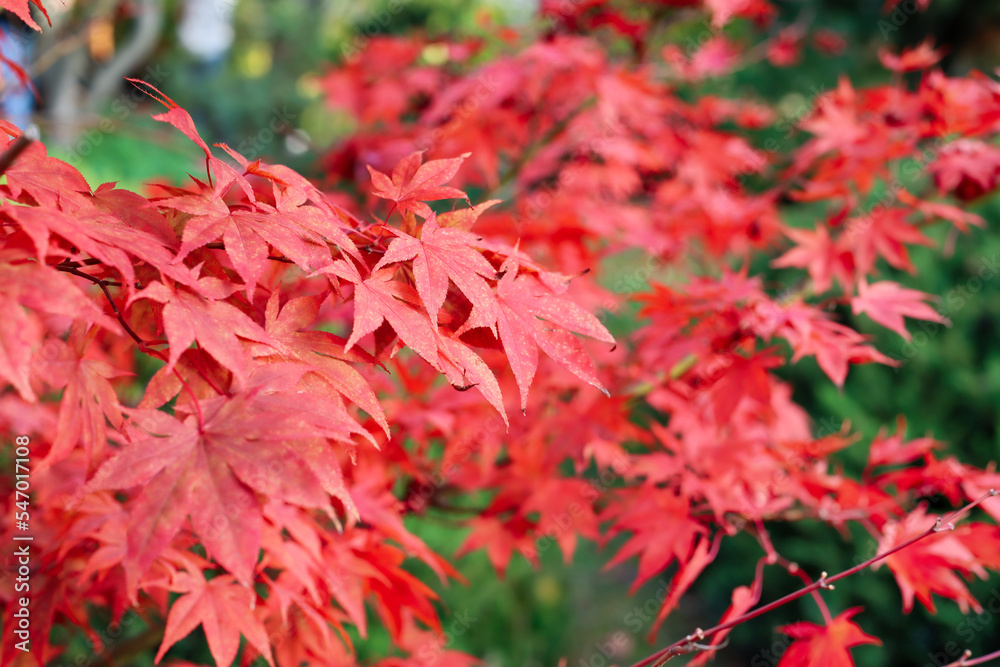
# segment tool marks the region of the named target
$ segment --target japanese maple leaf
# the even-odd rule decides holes
[[[694,583],[704,570],[716,557],[722,538],[721,532],[713,539],[704,536],[699,537],[690,554],[679,558],[679,568],[671,581],[669,592],[655,620],[648,636],[648,641],[654,642],[660,625],[677,606],[682,596]]]
[[[233,184],[237,184],[251,202],[256,201],[253,189],[243,174],[213,155],[205,141],[201,138],[189,113],[160,91],[154,86],[144,81],[125,77],[135,86],[167,107],[168,111],[151,117],[155,120],[167,123],[179,130],[200,148],[204,152],[208,167],[215,175],[214,193],[216,197],[220,197],[226,193]]]
[[[366,361],[375,364],[375,360],[359,349],[351,352],[345,351],[346,341],[334,334],[317,330],[306,330],[316,321],[324,295],[291,299],[279,309],[277,289],[268,301],[265,313],[265,331],[283,346],[285,358],[293,358],[313,369],[338,392],[367,412],[389,436],[389,426],[382,407],[370,385],[348,361]],[[267,346],[263,346],[263,355],[274,354],[274,350]]]
[[[908,245],[918,244],[932,246],[933,242],[921,232],[917,226],[905,219],[913,211],[903,208],[889,208],[863,219],[854,218],[848,219],[846,232],[838,240],[837,246],[853,254],[856,275],[863,276],[872,272],[877,258],[881,257],[894,267],[914,273],[914,268],[909,257]]]
[[[900,189],[898,197],[901,202],[914,207],[929,220],[940,218],[952,222],[962,233],[969,232],[969,225],[974,225],[980,227],[984,226],[986,221],[980,216],[956,206],[940,202],[931,202],[920,199],[912,195],[904,189]]]
[[[183,351],[196,341],[217,361],[232,372],[237,388],[244,388],[246,380],[247,355],[239,338],[280,347],[278,343],[258,324],[233,305],[227,302],[207,298],[183,288],[170,287],[160,282],[155,282],[135,295],[132,299],[149,299],[163,304],[163,324],[170,346],[170,351],[167,368],[171,369],[175,366]],[[226,296],[233,286],[224,287],[213,278],[203,278],[197,283],[201,293],[217,297]]]
[[[474,386],[480,393],[500,414],[505,423],[509,428],[509,422],[504,406],[501,390],[495,376],[487,364],[467,345],[439,330],[437,339],[442,369],[451,384],[462,391]]]
[[[781,256],[772,261],[772,266],[777,268],[796,267],[808,269],[810,276],[813,280],[816,293],[823,293],[832,286],[832,279],[834,275],[846,284],[845,273],[837,260],[837,252],[825,226],[819,226],[813,231],[790,228],[785,232],[797,245]]]
[[[707,531],[702,525],[690,519],[688,500],[678,496],[673,490],[653,487],[641,487],[636,489],[631,502],[612,505],[601,515],[600,520],[615,519],[607,534],[609,538],[628,532],[631,536],[605,565],[603,569],[608,569],[634,556],[639,555],[637,575],[630,589],[630,593],[636,592],[643,583],[664,570],[675,560],[682,562],[694,554],[696,541],[704,537]]]
[[[887,69],[899,73],[915,71],[931,67],[939,62],[943,58],[944,52],[940,50],[935,50],[931,39],[927,39],[915,48],[903,50],[898,56],[885,49],[880,49],[878,55],[881,62]]]
[[[412,154],[400,161],[394,169],[391,177],[368,166],[376,196],[393,201],[397,209],[402,213],[410,211],[423,217],[430,217],[432,211],[425,201],[453,198],[466,198],[465,193],[454,188],[441,185],[453,178],[463,162],[471,153],[466,153],[457,158],[434,160],[422,164],[423,150]]]
[[[806,622],[801,622],[781,627],[780,630],[794,640],[782,656],[777,667],[853,667],[854,663],[849,649],[855,646],[866,644],[882,645],[878,638],[866,634],[850,619],[863,609],[856,606],[838,615],[827,625],[822,626]]]
[[[435,221],[441,228],[452,228],[469,232],[482,213],[491,207],[499,203],[502,200],[494,199],[485,201],[470,208],[466,208],[448,212],[436,216]]]
[[[436,320],[446,298],[450,279],[472,303],[473,308],[465,328],[488,327],[495,330],[497,307],[495,293],[486,280],[496,280],[496,270],[472,244],[479,239],[473,234],[457,229],[440,227],[432,212],[421,228],[417,239],[398,230],[385,255],[375,267],[376,271],[386,265],[413,259],[413,269],[417,290],[432,320]]]
[[[262,517],[254,491],[301,506],[329,510],[329,495],[339,498],[353,515],[357,512],[341,478],[339,463],[324,438],[345,436],[337,422],[329,423],[321,401],[315,397],[279,391],[288,387],[302,372],[290,374],[270,366],[262,370],[247,393],[200,401],[203,425],[192,415],[182,420],[157,410],[131,410],[130,430],[135,433],[133,441],[102,466],[88,485],[91,490],[144,487],[130,510],[126,571],[133,591],[135,582],[180,530],[187,515],[209,554],[243,583],[249,585],[261,543]]]
[[[576,332],[612,344],[615,340],[598,319],[569,300],[558,297],[538,279],[526,274],[518,275],[517,255],[511,255],[500,269],[503,274],[497,286],[499,308],[497,326],[502,343],[520,392],[522,411],[526,410],[528,390],[538,365],[538,349],[542,350],[559,364],[580,378],[608,394],[606,390],[597,378],[591,361],[581,343],[571,332]]]
[[[784,320],[776,329],[776,334],[788,340],[794,351],[792,363],[807,355],[815,355],[820,367],[839,388],[844,384],[850,363],[882,363],[888,365],[899,364],[879,352],[866,341],[865,337],[842,324],[832,321],[827,313],[793,303],[784,309],[782,316]]]
[[[33,402],[38,399],[31,385],[32,368],[42,360],[33,357],[42,349],[45,330],[38,315],[43,314],[75,319],[79,322],[99,325],[107,330],[116,331],[118,324],[105,314],[79,287],[70,276],[47,266],[34,262],[29,254],[22,250],[0,250],[0,312],[4,313],[0,321],[0,378],[12,384],[24,399]]]
[[[121,275],[123,285],[130,294],[134,291],[136,265],[134,257],[145,261],[170,278],[185,285],[194,285],[197,276],[187,266],[171,264],[174,254],[160,239],[145,231],[130,226],[113,216],[102,213],[96,208],[83,208],[72,213],[40,207],[10,206],[8,213],[34,242],[40,261],[45,261],[51,251],[50,240],[53,235],[63,239],[74,247],[118,271]]]
[[[889,281],[876,282],[869,286],[866,280],[862,279],[858,286],[858,295],[850,299],[854,315],[865,313],[874,321],[896,332],[908,341],[912,338],[905,326],[903,316],[950,325],[950,321],[938,313],[923,301],[931,297],[917,290],[903,288],[896,283]]]
[[[1000,179],[1000,149],[988,143],[973,139],[961,139],[943,147],[935,160],[928,167],[940,192],[944,193],[959,190],[955,193],[964,201],[994,189]],[[964,189],[958,188],[964,184]]]
[[[41,32],[41,28],[32,18],[30,9],[30,5],[34,5],[42,12],[51,27],[51,20],[47,12],[42,4],[41,0],[0,0],[0,8],[10,11],[15,14],[29,26],[35,30]]]
[[[781,360],[766,351],[748,359],[734,354],[725,374],[712,388],[713,401],[715,412],[715,419],[721,423],[727,422],[744,397],[750,398],[761,406],[768,406],[770,402],[770,377],[767,370],[781,365]]]
[[[194,195],[187,195],[157,201],[157,205],[187,213],[193,216],[185,225],[180,250],[172,262],[177,265],[193,250],[221,238],[233,267],[244,283],[248,298],[252,300],[256,284],[267,265],[269,245],[274,247],[303,270],[312,271],[330,263],[330,252],[322,236],[310,227],[312,213],[320,214],[320,210],[310,206],[290,209],[286,212],[272,209],[263,204],[258,204],[258,210],[253,212],[239,210],[233,211],[219,198]]]
[[[255,591],[236,582],[232,576],[222,575],[207,581],[200,573],[193,575],[187,572],[179,572],[174,578],[172,590],[183,593],[170,607],[162,642],[155,658],[155,663],[159,663],[169,648],[192,632],[197,626],[202,625],[212,656],[218,665],[230,665],[236,657],[239,647],[241,634],[273,667],[273,662],[267,633],[261,620],[254,615]]]
[[[536,551],[536,537],[527,531],[529,523],[520,516],[511,521],[505,522],[494,516],[474,516],[469,521],[472,530],[465,540],[455,552],[456,558],[482,548],[486,550],[487,557],[499,576],[503,578],[512,556],[518,550],[530,558]]]
[[[55,385],[65,387],[60,403],[58,427],[51,449],[40,467],[62,460],[78,445],[82,446],[86,462],[102,459],[107,440],[106,420],[116,429],[120,429],[123,422],[121,407],[114,389],[109,380],[131,374],[126,371],[118,369],[103,360],[83,358],[86,348],[96,332],[93,327],[85,337],[83,327],[77,327],[70,333],[70,346],[59,340],[49,342],[52,359],[48,371],[55,381]]]
[[[891,436],[887,435],[886,429],[881,429],[878,435],[872,440],[867,467],[904,464],[917,459],[937,448],[944,444],[929,437],[916,438],[908,442],[904,442],[905,426],[905,420],[901,415],[897,420],[896,433]]]
[[[903,597],[903,612],[910,613],[915,597],[932,613],[937,612],[931,594],[937,594],[957,602],[965,614],[970,607],[978,613],[982,609],[956,571],[967,576],[974,573],[986,579],[986,573],[973,552],[953,532],[945,531],[924,539],[887,557],[884,561],[892,571]],[[901,521],[890,521],[883,529],[883,535],[879,542],[878,552],[882,553],[926,530],[934,525],[935,517],[926,515],[924,508],[917,508]],[[874,565],[873,570],[881,566],[880,561]]]
[[[78,170],[64,161],[48,156],[45,146],[38,142],[32,142],[5,171],[10,192],[14,199],[20,198],[22,193],[26,193],[41,205],[57,208],[61,198],[73,197],[79,194],[91,194],[91,189],[86,180]]]
[[[355,285],[353,329],[345,347],[347,353],[364,336],[373,332],[384,322],[388,323],[403,342],[438,369],[436,335],[429,318],[411,305],[418,301],[416,293],[405,283],[392,279],[396,268],[386,267],[373,271],[368,278],[362,278],[353,262],[340,259],[320,272],[339,276]]]
[[[743,585],[734,589],[731,595],[731,605],[720,620],[719,624],[724,624],[749,612],[759,602],[762,586],[762,571],[759,565],[753,588]],[[690,663],[692,667],[706,664],[715,655],[715,651],[702,651]],[[708,646],[717,647],[726,643],[725,639],[729,634],[730,630],[724,630],[713,634]]]
[[[209,451],[193,416],[183,422],[163,412],[153,410],[133,411],[132,417],[142,426],[133,442],[99,468],[88,485],[88,490],[126,489],[142,485],[142,491],[131,507],[129,520],[127,556],[124,563],[130,595],[134,595],[139,579],[179,532],[188,516],[210,555],[245,585],[250,586],[260,545],[262,522],[257,500],[248,488],[240,482],[222,458]]]

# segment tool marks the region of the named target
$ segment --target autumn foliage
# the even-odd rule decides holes
[[[659,627],[731,536],[750,532],[761,544],[760,564],[748,566],[723,623],[758,607],[763,573],[782,568],[812,583],[767,537],[770,521],[820,520],[837,529],[858,524],[878,539],[884,562],[899,584],[902,611],[943,598],[968,610],[980,609],[962,579],[1000,569],[1000,500],[984,499],[1000,475],[962,463],[931,437],[906,438],[904,420],[871,443],[865,473],[854,479],[832,465],[828,457],[857,442],[849,431],[818,434],[775,369],[811,357],[838,387],[855,363],[898,364],[849,325],[847,314],[862,315],[908,339],[905,318],[945,323],[927,295],[878,276],[882,266],[913,270],[908,249],[931,243],[922,228],[941,223],[963,232],[985,223],[966,204],[995,190],[1000,179],[1000,83],[982,73],[954,79],[937,70],[934,48],[881,56],[895,83],[861,90],[842,78],[796,126],[804,141],[759,138],[779,117],[763,103],[698,94],[700,81],[739,67],[748,50],[720,30],[732,20],[767,26],[776,15],[764,0],[705,2],[714,34],[691,52],[661,41],[654,18],[692,2],[543,2],[539,24],[523,33],[499,31],[495,40],[450,43],[445,65],[427,65],[421,37],[378,38],[321,77],[332,112],[350,114],[358,129],[321,159],[326,177],[315,184],[292,170],[203,142],[189,114],[158,89],[134,80],[165,108],[154,117],[187,136],[206,168],[183,187],[152,183],[145,194],[90,183],[10,124],[0,212],[0,421],[6,434],[31,436],[32,654],[16,652],[14,579],[3,580],[3,663],[57,660],[64,647],[49,641],[53,624],[90,630],[94,608],[120,619],[132,613],[163,629],[156,659],[201,625],[216,664],[354,665],[349,625],[365,637],[371,609],[400,649],[382,667],[471,665],[477,661],[443,644],[435,592],[407,569],[419,559],[444,582],[461,578],[452,559],[483,549],[501,577],[513,557],[531,560],[555,545],[569,560],[580,540],[626,538],[607,565],[638,562],[635,586],[667,572],[672,584],[655,622]],[[859,608],[829,610],[817,594],[825,624],[795,623],[782,629],[792,640],[782,667],[853,664],[850,647],[880,642],[866,633]],[[405,516],[456,506],[471,497],[487,500],[459,524],[472,530],[458,554],[436,554],[404,525]],[[941,531],[917,499],[936,492],[958,506],[982,501],[971,520]],[[765,56],[779,67],[812,45],[797,24],[769,36]],[[748,267],[765,254],[799,281],[777,296]],[[11,476],[5,474],[0,543],[14,545],[16,500]],[[677,644],[702,664],[723,640],[727,629]],[[122,394],[142,356],[158,365],[140,397]],[[782,207],[802,205],[826,211],[806,228],[786,223]],[[608,284],[601,272],[616,257],[632,258],[619,285]],[[629,330],[608,332],[608,316],[631,316]],[[814,48],[837,48],[837,34],[817,34]],[[29,19],[24,1],[2,4]],[[899,75],[919,71],[911,86]]]

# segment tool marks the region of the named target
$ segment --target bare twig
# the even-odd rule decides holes
[[[975,665],[979,665],[993,660],[1000,659],[1000,650],[975,658],[971,658],[972,653],[970,650],[966,650],[959,660],[948,664],[944,667],[971,667]]]
[[[69,262],[56,265],[56,269],[85,279],[99,286],[104,294],[120,324],[129,336],[139,345],[141,349],[145,350],[145,342],[129,325],[118,308],[107,286],[120,286],[121,283],[114,281],[109,281],[95,277],[79,270],[74,264],[79,264],[76,262]],[[84,263],[89,263],[89,260],[83,260]]]
[[[833,582],[856,573],[936,533],[954,529],[954,521],[986,500],[997,495],[998,491],[991,489],[980,497],[947,516],[938,518],[935,524],[923,532],[853,567],[832,576],[827,576],[824,572],[819,580],[801,589],[731,620],[704,631],[700,629],[684,638],[635,663],[630,667],[657,667],[676,655],[691,652],[695,640],[700,641],[721,631],[730,629],[801,597],[823,588],[831,589]],[[967,665],[980,664],[979,662],[966,662],[957,664]],[[989,656],[997,657],[994,653]]]

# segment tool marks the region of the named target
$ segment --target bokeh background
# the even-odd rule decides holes
[[[11,22],[0,49],[24,63],[39,89],[38,101],[7,75],[2,96],[5,116],[37,123],[51,152],[77,166],[93,185],[113,179],[134,190],[153,179],[178,182],[199,168],[194,150],[180,134],[148,118],[159,110],[122,83],[123,75],[148,80],[192,113],[205,140],[226,143],[250,158],[265,157],[322,180],[324,154],[352,136],[352,119],[332,106],[323,79],[372,35],[420,33],[433,41],[491,35],[507,26],[526,26],[535,19],[531,0],[174,0],[67,0],[49,4],[54,24],[40,36]],[[939,229],[938,247],[914,251],[915,276],[887,276],[942,299],[940,309],[954,324],[949,328],[913,325],[914,346],[863,318],[852,325],[875,336],[879,349],[905,363],[898,370],[874,364],[853,369],[841,392],[808,360],[783,371],[820,429],[834,433],[846,422],[867,441],[905,414],[908,434],[928,434],[945,442],[962,461],[982,467],[1000,454],[997,414],[1000,407],[1000,280],[975,280],[983,263],[1000,268],[1000,202],[994,197],[975,206],[992,225],[952,239]],[[481,552],[457,561],[470,586],[456,584],[441,592],[444,623],[452,646],[499,666],[555,666],[564,657],[572,667],[626,665],[724,614],[732,588],[750,581],[760,547],[749,537],[731,540],[650,644],[647,636],[666,580],[654,581],[629,597],[633,564],[602,572],[606,554],[586,542],[570,565],[551,549],[536,572],[518,555],[505,579],[499,580]],[[832,89],[844,74],[858,87],[886,81],[890,75],[878,63],[877,50],[913,45],[929,36],[948,53],[941,67],[951,75],[1000,66],[1000,2],[984,0],[937,0],[898,26],[886,22],[882,0],[827,0],[777,3],[787,22],[802,17],[841,34],[850,46],[837,56],[806,49],[797,65],[777,68],[766,60],[699,85],[699,94],[765,99],[791,122],[805,114],[817,92]],[[885,644],[854,649],[858,665],[941,665],[948,662],[934,652],[953,639],[963,617],[954,604],[942,603],[935,617],[920,607],[903,616],[898,588],[886,569],[847,579],[826,595],[837,610],[863,604],[862,626]],[[799,523],[772,527],[772,538],[784,544],[783,553],[812,572],[839,571],[872,554],[875,545],[866,534],[840,536],[823,526]],[[775,665],[789,641],[773,630],[779,624],[818,619],[813,603],[807,597],[736,629],[715,665]],[[411,529],[442,553],[452,553],[465,535],[452,524],[414,518]],[[704,31],[704,14],[673,15],[666,29],[680,45]],[[198,630],[170,654],[196,662],[211,663]],[[361,658],[382,656],[388,649],[388,638],[375,627],[370,638],[357,644]],[[768,257],[759,257],[753,267],[777,293],[792,275],[767,268]],[[762,600],[772,600],[799,587],[797,579],[766,578]],[[984,632],[963,645],[978,654],[996,650],[996,633]],[[850,472],[861,470],[865,447],[842,451],[837,462]],[[1000,594],[996,582],[974,582],[971,589],[981,601]],[[800,205],[785,212],[792,222],[808,223],[810,210]],[[431,46],[421,55],[432,65],[448,54]],[[152,651],[135,651],[134,665],[152,665]],[[605,266],[609,286],[628,262]],[[628,310],[613,323],[627,330]],[[929,497],[931,507],[946,508],[944,499]],[[68,656],[88,654],[82,642]]]

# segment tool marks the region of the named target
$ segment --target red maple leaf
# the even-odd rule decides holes
[[[341,478],[339,465],[325,438],[349,439],[351,434],[324,417],[328,412],[320,397],[278,393],[282,386],[294,385],[301,372],[281,373],[265,368],[247,394],[200,401],[198,420],[191,414],[183,420],[156,410],[129,410],[133,441],[104,464],[89,483],[90,490],[143,488],[130,511],[128,553],[125,565],[132,591],[141,575],[179,532],[187,515],[209,554],[247,586],[252,580],[261,540],[262,518],[254,490],[296,505],[323,509],[330,513],[329,496],[337,497],[351,513],[357,513]]]
[[[838,258],[838,253],[825,226],[820,225],[813,231],[790,228],[785,232],[797,245],[771,262],[775,268],[796,267],[808,269],[817,293],[826,292],[832,285],[832,280],[835,276],[843,283],[848,283],[848,275]]]
[[[519,275],[516,255],[511,255],[500,269],[503,274],[497,286],[499,309],[497,323],[500,338],[520,391],[522,411],[526,410],[528,390],[538,365],[538,349],[542,350],[562,366],[580,378],[608,394],[596,375],[591,361],[580,341],[569,332],[576,332],[612,344],[615,340],[597,318],[573,303],[556,295],[538,279],[527,274]]]
[[[397,209],[402,213],[410,211],[423,217],[429,217],[433,211],[423,202],[428,201],[453,198],[467,198],[463,191],[441,185],[453,178],[463,162],[471,153],[466,153],[457,158],[434,160],[421,164],[423,151],[411,154],[399,162],[393,170],[391,178],[369,166],[368,170],[371,175],[374,193],[379,197],[393,201]]]
[[[850,619],[862,610],[859,606],[837,615],[829,624],[823,626],[805,622],[801,622],[781,627],[780,630],[794,640],[782,656],[778,667],[853,667],[854,662],[849,649],[855,646],[867,644],[882,645],[878,638],[866,634]]]
[[[389,435],[389,426],[377,397],[368,382],[349,362],[377,363],[375,359],[357,348],[349,352],[345,350],[347,341],[329,332],[308,329],[316,320],[324,295],[291,299],[279,310],[279,294],[276,290],[268,301],[265,316],[265,331],[280,345],[283,352],[279,354],[269,346],[264,345],[254,352],[255,357],[272,357],[283,360],[292,359],[298,360],[314,371],[336,391],[364,410],[378,423],[385,433]]]
[[[417,294],[409,285],[392,279],[396,268],[388,267],[375,270],[366,278],[362,278],[356,266],[350,260],[338,260],[320,272],[333,274],[355,284],[354,305],[354,321],[351,335],[344,349],[348,352],[364,336],[374,332],[386,321],[403,342],[437,368],[437,348],[435,332],[428,317],[411,305],[420,303]]]
[[[881,63],[889,70],[901,73],[915,71],[931,67],[939,62],[945,54],[942,50],[934,50],[932,39],[927,39],[915,48],[903,50],[898,56],[885,49],[881,49],[878,54]]]
[[[117,324],[104,313],[73,281],[69,276],[50,267],[33,262],[30,253],[15,249],[0,250],[0,307],[5,316],[0,320],[0,378],[11,384],[26,400],[35,401],[37,397],[31,385],[32,368],[40,367],[38,354],[43,350],[45,332],[40,315],[74,318],[87,325],[97,324],[113,332]]]
[[[950,325],[950,321],[923,302],[931,296],[917,290],[903,288],[897,283],[889,281],[882,281],[874,283],[869,286],[866,280],[862,279],[858,287],[858,295],[850,299],[854,315],[865,313],[874,321],[896,332],[908,341],[912,338],[905,326],[903,316]]]
[[[868,467],[908,463],[919,458],[944,444],[929,437],[917,438],[905,443],[904,438],[906,421],[901,415],[897,420],[896,434],[888,436],[885,429],[880,430],[879,434],[873,439],[869,452]]]
[[[170,351],[167,367],[168,371],[174,367],[183,352],[196,341],[216,360],[232,372],[238,389],[245,386],[248,357],[240,338],[279,347],[278,343],[272,339],[262,327],[229,302],[205,297],[185,289],[172,288],[160,282],[156,282],[134,295],[134,300],[147,299],[163,304],[163,326],[170,344]],[[217,297],[228,296],[235,286],[222,284],[214,278],[203,278],[197,283],[201,293]]]
[[[375,267],[375,272],[386,265],[411,259],[417,289],[432,320],[436,320],[446,298],[450,279],[472,303],[473,309],[466,323],[466,328],[487,327],[495,329],[497,306],[495,293],[486,280],[496,280],[497,272],[480,252],[470,245],[479,239],[474,234],[458,229],[440,227],[432,213],[420,229],[418,239],[399,231],[393,231],[396,235],[385,254]]]
[[[184,593],[171,605],[162,642],[155,658],[155,663],[159,663],[169,648],[189,634],[200,625],[203,629],[212,655],[218,665],[230,665],[236,657],[239,647],[241,634],[273,667],[269,638],[262,621],[254,615],[254,605],[256,594],[252,589],[237,583],[231,575],[221,575],[207,581],[199,571],[195,574],[178,572],[171,583],[171,591]]]
[[[974,573],[985,579],[986,574],[975,555],[956,534],[945,531],[920,541],[887,557],[884,561],[892,571],[903,596],[903,612],[908,613],[912,608],[915,597],[933,614],[936,610],[931,594],[938,594],[957,602],[965,614],[971,608],[977,612],[981,611],[981,607],[956,571],[966,576]],[[879,542],[878,552],[884,552],[933,526],[935,517],[926,515],[924,508],[918,508],[901,521],[890,521],[883,529],[883,535]],[[874,565],[873,569],[880,568],[882,561]]]
[[[43,5],[41,0],[0,0],[0,8],[10,11],[15,14],[29,26],[35,30],[41,32],[41,27],[33,20],[30,9],[30,5],[34,5],[42,12],[51,27],[51,20]]]

